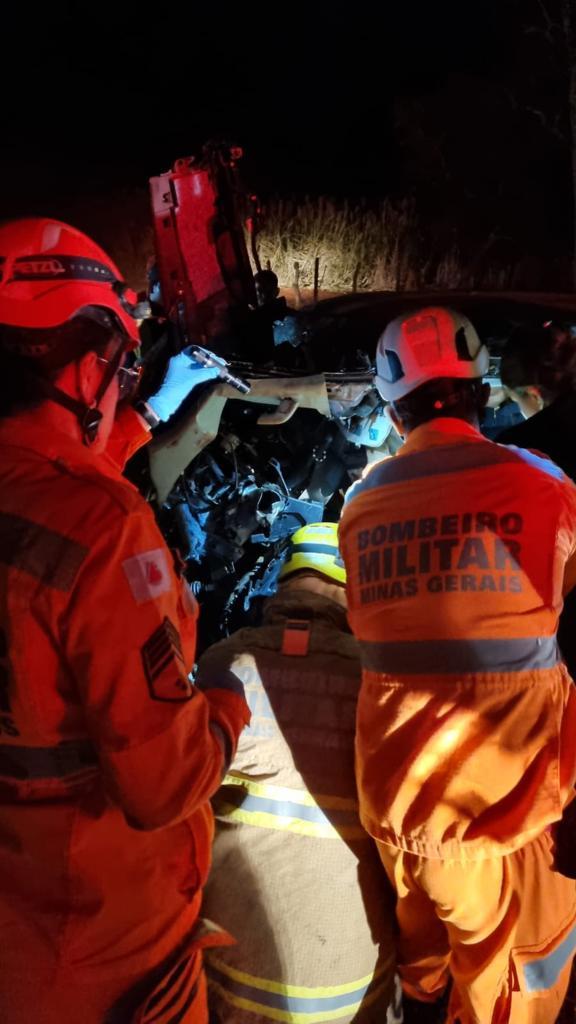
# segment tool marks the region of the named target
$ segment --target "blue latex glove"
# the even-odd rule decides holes
[[[165,422],[173,415],[195,387],[204,382],[219,377],[220,373],[218,367],[205,367],[190,356],[188,348],[170,359],[163,382],[158,392],[147,399],[147,403],[161,420]]]

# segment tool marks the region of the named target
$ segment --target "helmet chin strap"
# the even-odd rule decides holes
[[[102,415],[96,404],[89,406],[79,400],[72,397],[68,393],[57,387],[49,380],[41,379],[41,385],[42,391],[46,398],[67,409],[75,415],[81,429],[83,442],[87,446],[91,446],[96,440]]]
[[[75,415],[81,429],[83,443],[88,447],[92,446],[97,439],[99,426],[103,415],[99,408],[100,404],[116,373],[125,354],[124,348],[121,344],[107,365],[93,402],[89,405],[73,397],[46,378],[39,377],[42,390],[46,398],[67,409]]]

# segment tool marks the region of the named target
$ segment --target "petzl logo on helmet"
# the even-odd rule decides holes
[[[56,276],[66,272],[65,266],[57,259],[44,259],[18,260],[15,264],[13,269],[14,277],[27,276],[25,277],[40,275]]]

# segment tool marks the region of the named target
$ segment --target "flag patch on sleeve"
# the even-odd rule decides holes
[[[145,674],[152,699],[161,701],[180,702],[189,700],[193,694],[194,689],[189,679],[184,659],[179,632],[167,616],[142,647],[142,659]]]
[[[167,553],[162,547],[131,557],[121,564],[134,598],[138,605],[156,599],[161,595],[171,589],[172,582],[168,565]]]

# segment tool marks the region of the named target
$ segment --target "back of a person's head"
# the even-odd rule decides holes
[[[255,282],[263,288],[274,288],[278,287],[278,277],[272,270],[267,269],[256,272],[255,276]]]
[[[301,589],[315,591],[330,597],[345,606],[346,596],[346,572],[338,547],[338,524],[334,522],[322,522],[305,525],[294,532],[288,546],[284,563],[279,574],[279,591],[283,589]]]
[[[271,301],[277,297],[279,292],[278,281],[277,275],[271,270],[266,269],[258,272],[254,275],[254,280],[258,297],[260,302],[267,302]]]
[[[488,350],[466,316],[450,308],[429,306],[397,317],[388,324],[378,342],[376,357],[376,385],[383,399],[390,403],[397,419],[401,420],[404,434],[435,417],[455,417],[476,423],[487,396],[481,381],[489,366]]]
[[[576,340],[572,335],[569,328],[558,324],[551,324],[544,327],[519,327],[511,335],[502,357],[501,370],[501,378],[504,385],[512,391],[520,391],[527,387],[537,387],[547,403],[564,394],[576,391]]]
[[[447,417],[460,419],[471,424],[476,424],[486,401],[485,389],[481,380],[467,380],[448,378],[437,378],[421,385],[394,403],[394,410],[408,433],[420,426],[435,419]]]

